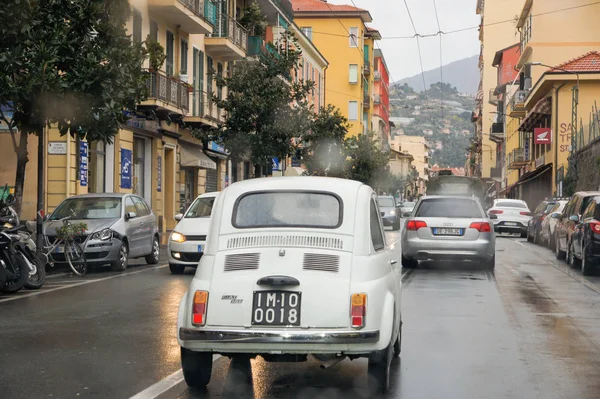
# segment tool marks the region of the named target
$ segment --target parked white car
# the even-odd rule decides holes
[[[528,224],[532,216],[532,214],[526,202],[522,200],[512,199],[495,199],[492,206],[488,211],[488,214],[497,216],[493,221],[495,232],[502,233],[502,232],[515,233],[519,233],[523,239],[527,237]]]
[[[189,207],[184,214],[176,214],[175,219],[179,222],[169,237],[168,246],[168,258],[170,271],[174,274],[179,274],[183,273],[186,267],[196,267],[204,252],[209,229],[210,218],[214,203],[220,192],[213,192],[199,195]]]
[[[236,183],[223,190],[214,205],[207,245],[189,289],[180,302],[176,335],[181,348],[182,368],[186,383],[195,388],[205,387],[210,381],[214,353],[236,358],[261,356],[268,361],[306,361],[308,354],[329,365],[348,358],[367,357],[370,388],[382,392],[388,389],[391,360],[400,353],[401,337],[401,268],[397,258],[386,244],[383,226],[376,194],[371,188],[356,181],[322,177],[284,177],[255,179]]]
[[[543,244],[544,242],[550,249],[555,250],[555,239],[554,241],[555,233],[555,228],[560,217],[565,207],[568,202],[567,200],[559,200],[548,212],[548,213],[541,223],[541,229],[540,233]]]

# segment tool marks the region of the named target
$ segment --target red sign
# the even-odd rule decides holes
[[[534,144],[551,144],[552,140],[552,133],[551,128],[534,128]]]

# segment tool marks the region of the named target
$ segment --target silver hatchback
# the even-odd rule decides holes
[[[411,217],[407,219],[401,236],[402,262],[403,267],[410,268],[417,267],[419,260],[463,260],[484,262],[487,268],[495,268],[495,235],[492,222],[485,214],[480,204],[476,199],[468,197],[446,196],[426,196],[419,200]]]

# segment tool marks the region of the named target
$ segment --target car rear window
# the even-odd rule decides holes
[[[339,227],[342,222],[343,213],[342,200],[334,194],[323,192],[286,191],[284,192],[261,192],[245,194],[237,202],[234,209],[232,224],[238,228],[271,227],[301,227],[334,228]]]
[[[395,205],[394,199],[389,197],[379,197],[378,199],[378,203],[380,207],[394,207]]]
[[[527,206],[523,203],[519,202],[505,201],[498,201],[494,206],[494,207],[507,208],[511,208],[509,207],[516,208],[527,208]]]
[[[434,199],[423,200],[419,206],[415,215],[417,217],[437,217],[460,218],[482,218],[483,216],[478,205],[474,200],[457,198],[438,198]]]

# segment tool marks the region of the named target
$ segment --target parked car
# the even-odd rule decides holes
[[[179,274],[183,273],[186,267],[197,267],[199,261],[204,253],[209,227],[210,218],[214,203],[220,192],[212,192],[203,194],[197,197],[184,214],[176,214],[175,219],[179,222],[169,237],[168,246],[168,258],[170,271],[174,274]]]
[[[78,238],[84,246],[85,257],[88,265],[110,264],[113,270],[121,271],[127,268],[129,259],[144,257],[148,264],[155,264],[159,262],[160,252],[159,234],[155,216],[150,207],[143,198],[132,194],[107,193],[103,194],[84,194],[70,197],[61,202],[44,223],[43,228],[43,233],[52,244],[56,237],[56,229],[62,226],[61,219],[68,217],[71,223],[85,223],[88,229]],[[55,261],[60,262],[64,257],[63,253],[52,254]]]
[[[500,233],[504,232],[513,233],[519,233],[523,239],[527,237],[527,231],[529,220],[533,217],[526,202],[522,200],[512,199],[495,199],[491,207],[488,211],[488,214],[498,216],[493,221],[495,232]]]
[[[568,200],[558,200],[554,205],[545,218],[542,220],[541,225],[540,234],[542,242],[546,245],[552,250],[554,250],[555,241],[554,239],[555,227],[558,220]]]
[[[253,179],[236,183],[223,190],[214,206],[206,248],[195,275],[179,306],[177,329],[184,379],[189,386],[199,388],[206,386],[210,382],[214,353],[237,359],[260,356],[269,361],[306,361],[308,354],[330,365],[346,358],[368,357],[369,382],[376,391],[385,391],[389,383],[391,359],[400,354],[401,332],[401,268],[386,242],[376,193],[368,186],[356,181],[323,177],[285,177]]]
[[[378,196],[378,203],[383,221],[384,226],[391,226],[393,230],[399,230],[400,228],[401,218],[399,206],[393,196]]]
[[[410,268],[416,268],[419,260],[467,260],[481,262],[482,266],[495,268],[495,234],[492,227],[492,222],[486,215],[478,200],[474,197],[450,196],[427,196],[420,199],[413,214],[406,222],[401,236],[402,262],[403,267]]]
[[[530,220],[529,220],[527,232],[527,242],[534,242],[537,244],[541,244],[541,226],[542,222],[546,217],[550,211],[555,205],[559,199],[548,199],[541,201],[534,211]]]
[[[412,213],[416,204],[416,202],[412,202],[408,201],[410,202],[402,202],[400,206],[401,216],[404,217],[409,217]]]
[[[600,257],[600,196],[595,196],[590,200],[582,215],[579,223],[575,227],[572,234],[572,244],[571,248],[568,252],[569,256],[567,260],[570,265],[574,267],[580,266],[583,275],[589,275],[594,272],[598,264],[598,260]]]
[[[556,224],[554,237],[555,243],[555,254],[558,259],[569,259],[570,255],[568,251],[572,252],[572,233],[580,222],[585,209],[593,198],[600,195],[600,192],[585,192],[581,191],[574,194],[566,205]]]

